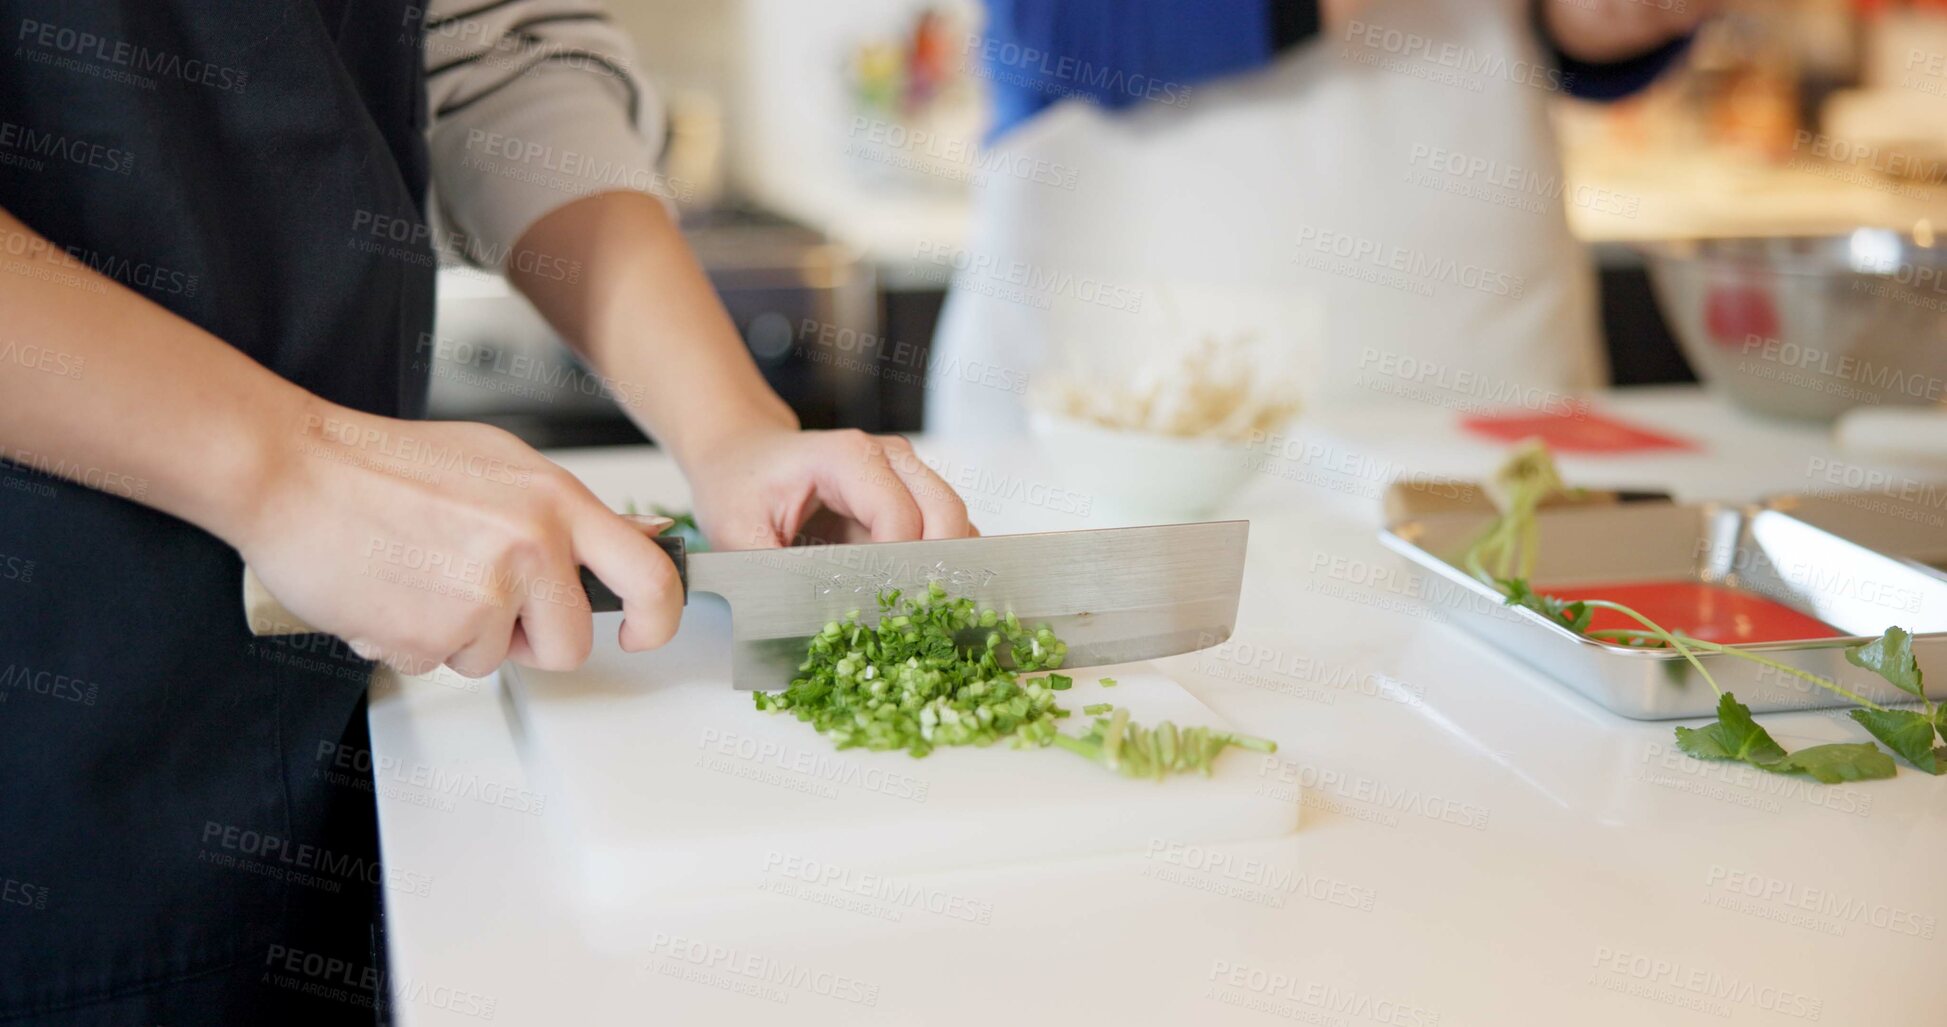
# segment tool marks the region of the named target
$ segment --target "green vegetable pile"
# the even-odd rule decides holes
[[[1936,747],[1937,735],[1947,739],[1947,708],[1927,700],[1908,631],[1891,626],[1877,639],[1845,647],[1845,659],[1920,700],[1919,710],[1892,709],[1873,702],[1825,678],[1750,651],[1670,632],[1631,608],[1605,600],[1567,601],[1534,591],[1528,581],[1539,544],[1534,514],[1547,499],[1576,493],[1565,487],[1545,447],[1535,441],[1518,449],[1488,488],[1501,513],[1462,556],[1462,566],[1473,576],[1501,592],[1507,605],[1530,609],[1582,635],[1612,644],[1670,648],[1682,655],[1719,696],[1718,719],[1702,728],[1676,727],[1678,748],[1696,758],[1743,762],[1773,773],[1803,772],[1824,783],[1890,778],[1897,772],[1893,759],[1871,742],[1823,744],[1789,753],[1755,722],[1748,707],[1720,687],[1695,654],[1700,651],[1745,660],[1803,680],[1857,704],[1848,715],[1910,764],[1933,775],[1947,772],[1947,748]],[[1642,629],[1590,631],[1596,609],[1612,610],[1642,625]]]
[[[1012,735],[1025,743],[1045,744],[1055,733],[1054,720],[1067,714],[1055,705],[1055,691],[1069,688],[1072,680],[1059,675],[1023,683],[999,661],[1004,650],[1021,672],[1058,668],[1067,650],[1046,627],[1027,632],[1013,615],[980,609],[969,599],[949,599],[940,583],[934,581],[918,600],[906,600],[897,589],[880,595],[881,617],[876,627],[861,624],[857,610],[827,625],[809,644],[808,657],[786,691],[754,694],[758,709],[787,710],[837,742],[837,748],[904,749],[918,758],[940,745],[989,745]],[[964,629],[985,629],[984,647],[960,647],[955,636]]]
[[[876,625],[862,624],[858,610],[828,624],[811,641],[799,674],[783,692],[753,694],[758,710],[788,711],[834,741],[838,749],[903,750],[918,758],[941,746],[989,746],[1006,739],[1013,748],[1059,745],[1126,774],[1210,773],[1212,759],[1226,747],[1237,746],[1267,752],[1276,750],[1272,742],[1195,727],[1181,731],[1167,723],[1153,732],[1128,723],[1126,709],[1097,720],[1091,732],[1078,739],[1061,734],[1055,724],[1070,713],[1056,704],[1056,693],[1072,688],[1072,678],[1051,671],[1061,666],[1068,649],[1045,624],[1029,631],[1013,614],[978,608],[971,599],[951,597],[936,581],[915,599],[893,590],[879,596],[880,617]],[[1089,713],[1109,713],[1109,703],[1087,706]],[[1052,672],[1023,680],[1018,673]],[[959,640],[970,635],[979,640],[967,645]]]

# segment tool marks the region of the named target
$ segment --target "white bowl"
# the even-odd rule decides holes
[[[1209,437],[1180,437],[1113,429],[1036,409],[1030,412],[1030,426],[1053,470],[1062,477],[1064,486],[1093,497],[1095,507],[1120,518],[1164,522],[1196,519],[1212,512],[1234,495],[1253,473],[1248,444]]]

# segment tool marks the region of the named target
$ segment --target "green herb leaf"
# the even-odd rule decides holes
[[[1871,743],[1839,743],[1819,745],[1788,753],[1754,721],[1748,708],[1727,692],[1719,700],[1719,720],[1701,729],[1675,728],[1679,748],[1697,758],[1741,761],[1773,773],[1805,772],[1823,784],[1892,777],[1897,770],[1892,759]]]
[[[1890,778],[1897,774],[1893,759],[1871,743],[1833,743],[1813,746],[1791,753],[1783,763],[1763,768],[1777,772],[1799,770],[1826,784],[1854,781]]]
[[[1495,579],[1506,596],[1503,604],[1529,609],[1580,634],[1588,630],[1593,618],[1593,612],[1584,601],[1567,602],[1551,595],[1536,593],[1524,578]]]
[[[1924,700],[1922,674],[1912,653],[1911,636],[1905,629],[1896,626],[1888,628],[1881,638],[1845,649],[1845,658],[1854,665],[1872,671],[1899,689]]]
[[[1102,687],[1115,687],[1118,683],[1116,679],[1107,677],[1103,677],[1098,680]]]
[[[1788,753],[1752,719],[1749,708],[1735,700],[1734,696],[1728,692],[1721,695],[1718,710],[1718,720],[1702,728],[1676,727],[1675,732],[1679,748],[1690,755],[1705,759],[1737,760],[1763,767],[1784,760]]]
[[[1877,739],[1917,768],[1931,774],[1940,774],[1947,770],[1947,752],[1934,747],[1936,724],[1923,713],[1914,711],[1853,709],[1848,714]]]

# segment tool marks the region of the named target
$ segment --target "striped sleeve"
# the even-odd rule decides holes
[[[663,132],[663,109],[638,70],[632,44],[596,0],[429,0],[424,45],[435,217],[444,249],[482,267],[500,268],[522,233],[545,214],[579,197],[607,191],[635,190],[669,198],[671,190],[655,169]]]

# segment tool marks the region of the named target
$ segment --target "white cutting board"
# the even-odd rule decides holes
[[[756,711],[750,694],[729,688],[729,615],[720,600],[697,596],[674,643],[651,654],[623,654],[614,644],[616,616],[596,617],[597,649],[581,670],[564,674],[511,670],[505,675],[554,835],[578,869],[578,892],[590,915],[628,917],[632,908],[663,895],[762,888],[779,874],[909,875],[956,868],[1282,835],[1297,827],[1299,808],[1289,787],[1260,773],[1265,756],[1228,749],[1211,778],[1191,775],[1162,782],[1126,779],[1063,749],[942,748],[919,760],[900,752],[840,751],[790,714]],[[1127,707],[1140,722],[1234,728],[1150,665],[1074,670],[1075,688],[1062,694],[1068,732],[1082,731],[1081,706],[1101,700]],[[1118,679],[1113,689],[1098,684],[1104,674]]]

